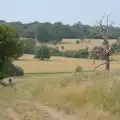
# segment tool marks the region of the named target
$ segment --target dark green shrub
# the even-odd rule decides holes
[[[84,69],[80,66],[77,66],[75,70],[75,72],[80,72]]]
[[[53,56],[62,56],[62,51],[61,53],[58,49],[54,48],[49,48],[50,51],[50,55]]]
[[[60,56],[72,58],[88,58],[89,54],[88,50],[86,49],[82,49],[75,51],[68,51],[62,52],[60,51],[56,48],[49,48],[50,54],[52,56]]]
[[[65,58],[66,57],[79,58],[88,58],[89,54],[87,49],[80,49],[82,50],[72,51],[65,51],[64,53]]]
[[[24,73],[23,69],[10,63],[5,63],[2,71],[2,76],[3,78],[10,77],[19,76],[23,76],[24,74]]]
[[[50,51],[48,47],[49,46],[43,45],[41,45],[38,49],[35,55],[35,58],[40,58],[42,60],[46,59],[50,59],[51,56]]]
[[[79,50],[74,53],[74,57],[77,58],[88,58],[89,54],[87,49],[83,49]]]
[[[61,49],[64,50],[64,46],[61,46]]]
[[[79,44],[81,42],[78,40],[76,40],[76,44]]]
[[[64,57],[67,57],[74,58],[75,51],[65,51],[63,54]]]

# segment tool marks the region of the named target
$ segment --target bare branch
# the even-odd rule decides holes
[[[118,44],[118,41],[115,41],[115,42],[109,45],[109,47],[110,47],[115,44]]]
[[[107,13],[105,13],[101,20],[101,21],[105,18],[106,14]]]
[[[97,56],[93,59],[93,63],[92,66],[95,65],[96,59],[97,58],[99,54],[97,54]]]
[[[94,68],[93,71],[94,71],[99,67],[107,63],[103,63],[99,65]]]
[[[95,61],[97,60],[94,59],[92,66],[95,65]]]
[[[101,22],[95,21],[101,26],[102,26]]]
[[[107,64],[105,63],[107,62],[103,63],[95,67],[93,70],[94,71],[99,67],[105,64]],[[109,62],[112,61],[114,60],[109,60]]]
[[[106,15],[106,13],[105,13],[101,20],[99,21],[101,22],[95,21],[101,26],[103,26],[102,22]]]

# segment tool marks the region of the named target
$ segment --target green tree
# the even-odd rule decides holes
[[[40,48],[39,47],[36,53],[35,58],[40,58],[42,60],[46,59],[50,59],[51,56],[50,51],[48,47],[44,45],[41,45]]]
[[[54,23],[52,27],[52,32],[54,33],[52,33],[56,41],[57,42],[61,42],[63,37],[64,32],[63,34],[64,29],[63,28],[63,24],[61,22],[57,22],[55,23]]]
[[[36,42],[34,39],[30,38],[25,38],[21,40],[23,45],[23,53],[26,54],[33,54],[35,52]]]
[[[21,42],[19,38],[19,34],[17,33],[15,28],[13,27],[11,27],[7,25],[0,25],[0,79],[4,78],[3,77],[3,75],[2,77],[3,73],[2,71],[4,67],[5,63],[12,63],[13,60],[16,59],[22,55],[22,49],[20,48]]]
[[[37,38],[40,42],[44,42],[55,41],[59,42],[63,39],[61,38],[79,38],[83,39],[86,38],[95,39],[99,39],[102,37],[96,33],[100,27],[101,26],[94,26],[84,25],[80,22],[78,22],[72,25],[64,25],[63,23],[59,22],[54,23],[54,24],[46,22],[46,23],[33,22],[33,23],[24,24],[18,21],[19,22],[13,22],[7,23],[6,21],[2,20],[1,22],[0,20],[0,24],[8,24],[17,28],[17,30],[24,39],[24,37],[31,38]],[[109,39],[118,39],[116,38],[120,37],[120,27],[109,26],[109,33],[108,35]]]
[[[48,42],[53,40],[55,38],[43,27],[45,26],[39,25],[36,31],[36,35],[35,35],[38,41],[42,43],[44,42]]]

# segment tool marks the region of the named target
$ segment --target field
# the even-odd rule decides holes
[[[102,42],[101,38],[100,40],[99,38],[97,41],[94,39],[91,40],[89,39],[84,40],[87,41],[79,44],[76,44],[76,41],[79,40],[80,42],[80,39],[63,39],[61,43],[56,45],[51,44],[47,44],[46,42],[46,45],[50,46],[48,47],[59,48],[57,49],[62,50],[61,47],[64,46],[64,50],[72,50],[85,49],[87,47],[90,49],[96,45],[100,45]],[[117,40],[110,40],[109,42],[110,44],[116,41]],[[89,41],[91,41],[91,44],[86,43]],[[38,46],[40,45],[42,44],[38,44]]]
[[[78,66],[82,66],[84,71],[92,71],[94,68],[96,66],[104,62],[99,60],[98,60],[94,66],[92,66],[93,62],[93,60],[85,59],[76,59],[72,58],[56,57],[51,57],[51,59],[46,61],[41,61],[37,59],[33,59],[33,55],[24,55],[20,60],[16,61],[15,60],[15,64],[19,66],[24,69],[25,73],[37,73],[54,72],[75,72],[76,67]],[[114,55],[116,56],[112,56],[111,59],[115,61],[112,61],[111,63],[111,70],[119,69],[120,60],[120,56],[118,55]],[[104,70],[104,66],[101,66],[101,67],[97,69],[100,70]]]
[[[120,110],[120,94],[119,96],[120,88],[120,77],[119,72],[112,72],[108,73],[98,72],[93,73],[89,72],[90,73],[86,73],[76,74],[75,73],[69,74],[51,74],[53,75],[47,74],[43,75],[39,74],[32,74],[26,75],[23,77],[18,78],[14,78],[14,86],[10,87],[5,87],[5,88],[1,86],[0,97],[0,120],[81,120],[79,119],[86,120],[119,120]]]
[[[106,72],[103,65],[94,72],[92,71],[96,65],[100,64],[104,61],[97,60],[95,66],[92,66],[93,60],[85,59],[79,59],[59,57],[53,57],[49,60],[41,61],[38,59],[34,59],[34,55],[25,55],[13,63],[24,69],[25,74],[23,77],[19,77],[13,78],[13,85],[6,87],[0,86],[0,120],[119,120],[120,116],[120,68],[119,66],[120,62],[120,55],[111,55],[111,68],[110,72]],[[77,44],[74,40],[63,40],[62,44],[66,50],[72,50],[84,48],[88,45],[84,43]],[[76,74],[75,70],[77,66],[82,66],[83,70],[82,72]],[[92,40],[92,43],[96,44],[100,44],[101,41]],[[8,79],[5,79],[6,84]],[[61,47],[61,44],[57,45]],[[49,46],[56,47],[51,45],[49,45]]]

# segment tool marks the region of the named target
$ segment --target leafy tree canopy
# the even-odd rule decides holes
[[[48,47],[49,46],[41,45],[38,49],[36,53],[35,58],[40,58],[42,60],[46,59],[50,59],[51,56],[50,51]]]
[[[2,20],[1,19],[0,24],[7,24],[16,27],[18,32],[20,33],[21,37],[25,38],[25,37],[29,38],[38,39],[39,42],[44,42],[55,41],[60,42],[62,38],[81,38],[79,39],[87,38],[94,39],[98,39],[102,38],[97,34],[97,32],[100,26],[94,26],[84,25],[80,22],[78,22],[72,25],[66,25],[61,22],[57,22],[52,24],[53,23],[45,22],[47,23],[34,22],[28,24],[24,24],[18,21],[19,22],[13,22],[7,23],[6,21]],[[120,37],[120,29],[119,27],[109,26],[109,38],[112,39],[116,39]]]
[[[6,62],[11,63],[12,63],[13,60],[16,59],[22,55],[22,51],[21,42],[19,38],[20,38],[20,37],[15,28],[13,27],[11,27],[7,25],[0,25],[0,77],[2,76],[2,72],[4,65]]]

